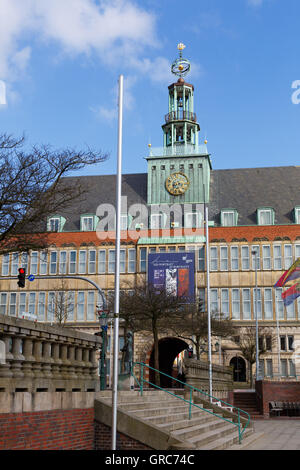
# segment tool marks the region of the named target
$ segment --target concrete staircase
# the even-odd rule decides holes
[[[256,395],[255,391],[250,391],[244,390],[246,391],[234,391],[234,405],[239,408],[240,408],[250,414],[252,420],[253,419],[264,419],[264,417],[257,408]]]
[[[163,391],[150,391],[144,391],[142,398],[138,393],[133,391],[125,394],[119,394],[118,401],[118,408],[147,424],[166,432],[177,441],[181,441],[181,449],[214,450],[226,449],[238,442],[238,428],[230,422],[226,421],[193,406],[191,419],[189,421],[189,404]],[[243,442],[253,434],[253,427],[248,427],[244,433],[244,437]],[[176,393],[183,395],[183,390],[176,390]]]

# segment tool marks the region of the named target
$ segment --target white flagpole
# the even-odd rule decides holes
[[[117,174],[116,205],[116,235],[115,258],[115,286],[114,309],[114,314],[115,318],[114,323],[114,344],[113,359],[114,363],[113,370],[112,410],[112,450],[116,450],[117,418],[117,401],[118,379],[118,367],[119,345],[119,303],[120,281],[120,231],[121,209],[121,194],[122,172],[122,132],[123,110],[123,75],[120,75],[119,80],[119,110],[118,133],[118,151]]]
[[[209,389],[210,401],[212,401],[212,360],[211,337],[211,321],[210,298],[210,266],[209,241],[208,218],[208,207],[205,203],[205,220],[206,242],[206,261],[207,283],[207,301],[208,323],[208,351],[209,373]],[[205,187],[204,190],[205,192]]]

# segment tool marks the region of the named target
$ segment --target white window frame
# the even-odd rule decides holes
[[[39,292],[38,299],[37,312],[37,316],[39,321],[45,321],[46,307],[46,292]]]
[[[231,266],[231,271],[239,271],[239,248],[236,244],[236,246],[231,246],[230,248]],[[235,251],[235,255],[234,253]]]
[[[241,315],[240,302],[240,289],[238,288],[233,288],[231,294],[232,314],[232,319],[235,320],[240,320]]]
[[[88,291],[87,294],[87,311],[86,320],[89,321],[95,321],[95,291]]]
[[[63,250],[62,249],[59,253],[59,274],[67,274],[67,251]],[[63,259],[64,258],[66,259]]]
[[[115,250],[108,250],[108,273],[111,274],[115,273]],[[113,265],[113,269],[112,267]]]
[[[253,311],[254,319],[256,319],[256,292],[257,294],[257,316],[258,320],[261,320],[262,318],[262,295],[261,288],[254,288],[253,291]]]
[[[276,270],[282,270],[282,245],[277,244],[273,246],[273,269]],[[280,254],[280,256],[277,255]]]
[[[11,292],[10,293],[9,300],[8,311],[8,315],[16,317],[17,313],[17,293]],[[14,308],[14,314],[11,313],[12,307]],[[14,302],[12,302],[12,299],[14,299]]]
[[[94,216],[81,216],[81,231],[86,232],[94,231]]]
[[[69,261],[68,266],[69,274],[76,274],[77,272],[77,251],[75,250],[70,250],[69,253]],[[74,255],[75,253],[75,260],[73,259]],[[72,266],[72,270],[71,268]]]
[[[20,292],[19,297],[18,312],[18,316],[21,318],[27,311],[27,293],[25,292]]]
[[[270,270],[272,269],[271,252],[271,245],[263,245],[262,248],[262,256],[263,262],[262,260],[263,270]]]
[[[242,245],[241,248],[241,263],[242,271],[249,271],[250,269],[250,249],[248,245]],[[245,262],[247,263],[247,267],[245,267]],[[246,256],[245,257],[245,252],[248,255]]]
[[[300,206],[296,206],[295,209],[295,213],[294,211],[295,217],[295,224],[300,224]]]
[[[128,273],[135,273],[136,271],[136,249],[134,248],[129,248],[128,251]]]
[[[10,272],[10,255],[9,253],[2,255],[2,276],[9,276]]]
[[[139,271],[142,272],[147,272],[147,249],[146,247],[142,247],[139,252],[140,256]]]
[[[50,259],[49,266],[50,264],[49,274],[52,275],[56,275],[57,273],[57,268],[58,256],[58,252],[53,250],[51,250],[50,253]],[[54,256],[55,253],[55,262],[52,261],[52,257]],[[53,266],[55,266],[55,273],[52,269]]]
[[[212,289],[210,289],[210,301],[211,313],[218,313],[219,311],[219,296],[217,287]]]
[[[221,312],[223,316],[223,318],[229,318],[230,311],[229,302],[229,289],[227,288],[222,288],[221,291]]]
[[[87,250],[79,250],[78,263],[78,274],[86,274],[87,266]],[[82,261],[82,256],[85,259],[83,260]],[[83,267],[84,264],[84,269]]]
[[[218,246],[210,246],[210,271],[214,272],[218,271]],[[216,252],[216,256],[212,256],[213,252],[215,254]]]
[[[18,275],[19,263],[19,254],[18,252],[14,252],[13,254],[12,252],[11,263],[11,275],[14,276]]]
[[[255,257],[257,261],[257,270],[260,270],[261,268],[261,262],[260,249],[260,245],[252,245],[251,247],[251,267],[254,272],[255,270]],[[255,256],[252,252],[255,250],[257,252],[257,256]]]
[[[278,320],[283,320],[284,318],[284,304],[281,296],[282,292],[282,288],[278,287],[280,288],[275,288],[275,306],[276,320],[278,317]]]
[[[98,273],[101,274],[105,274],[106,272],[106,250],[104,249],[100,249],[102,250],[98,250]],[[104,254],[104,260],[102,259],[103,257],[103,252]]]
[[[290,268],[293,263],[293,255],[292,244],[284,244],[284,269],[286,270]],[[287,249],[291,250],[290,251],[290,255],[287,254]]]
[[[273,292],[272,288],[264,288],[264,319],[267,320],[273,320]]]
[[[76,312],[76,321],[81,322],[85,320],[85,298],[85,291],[78,291],[77,295]],[[81,309],[82,308],[83,312],[82,317],[80,312],[80,319],[79,316],[79,305]]]
[[[263,226],[267,226],[274,225],[274,209],[272,208],[261,208],[257,209],[257,224]],[[262,223],[262,220],[261,220],[267,213],[270,219],[270,223]]]
[[[53,232],[60,232],[61,220],[59,217],[50,217],[48,220],[48,231]],[[56,224],[57,226],[57,228],[55,228]],[[53,226],[54,223],[54,227]]]
[[[228,246],[226,246],[222,245],[221,247],[220,245],[220,271],[228,271]]]
[[[120,269],[120,273],[125,273],[126,271],[126,250],[124,249],[120,249],[120,259],[119,263]]]
[[[35,292],[29,292],[28,299],[28,312],[29,314],[34,316],[36,312],[36,297],[37,297]]]
[[[242,312],[243,320],[251,320],[252,311],[251,310],[251,292],[250,288],[242,288]],[[244,307],[248,306],[247,307],[247,308]],[[246,295],[247,293],[247,297]]]
[[[236,226],[237,224],[237,211],[228,209],[229,210],[222,210],[221,213],[221,225],[225,227],[229,227]],[[232,220],[226,220],[226,219],[228,217]]]
[[[88,250],[88,273],[91,274],[96,274],[96,249],[92,249]],[[94,260],[91,260],[91,255],[93,254],[94,256]]]
[[[1,292],[0,295],[0,314],[5,315],[7,314],[7,309],[8,297],[8,293],[4,292]],[[3,300],[4,299],[6,300]]]

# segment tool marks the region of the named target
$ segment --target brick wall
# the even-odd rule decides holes
[[[102,423],[95,421],[95,450],[111,450],[111,428],[107,426]],[[116,446],[116,450],[152,450],[151,448],[121,433],[117,433]]]
[[[0,450],[22,450],[26,449],[37,450],[93,450],[94,444],[94,409],[73,409],[69,410],[57,410],[21,413],[6,413],[0,414]]]
[[[259,406],[260,411],[264,416],[265,418],[269,418],[269,402],[274,401],[296,402],[300,402],[300,382],[287,382],[257,381],[256,384],[257,401]]]

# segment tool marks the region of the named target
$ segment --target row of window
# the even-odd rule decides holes
[[[19,266],[25,268],[28,273],[33,275],[78,274],[115,273],[115,250],[98,250],[98,261],[97,258],[97,250],[91,249],[89,250],[68,250],[70,251],[63,250],[57,251],[51,250],[50,253],[33,251],[30,255],[30,260],[27,254],[12,253],[3,255],[2,260],[2,276],[17,275]],[[120,272],[123,273],[127,272],[132,273],[136,272],[136,248],[132,249],[121,249],[120,254]]]
[[[280,362],[280,376],[285,377],[295,377],[296,375],[296,365],[293,359],[281,359]],[[272,378],[274,374],[273,371],[273,360],[271,359],[260,359],[259,362],[260,376],[263,377],[267,377]]]
[[[273,225],[275,222],[275,212],[273,208],[257,208],[257,225]],[[178,226],[184,225],[187,228],[196,228],[201,226],[203,222],[203,218],[201,214],[197,212],[193,212],[189,213],[185,213],[182,221]],[[223,209],[221,212],[221,226],[236,226],[238,223],[238,212],[234,209]],[[96,215],[85,215],[80,217],[80,231],[96,231],[99,219]],[[163,213],[159,213],[157,214],[151,214],[149,218],[149,228],[156,229],[167,228],[167,223],[168,217]],[[61,232],[66,221],[64,217],[59,216],[49,217],[47,227],[48,231],[52,231]],[[121,214],[121,230],[134,229],[138,227],[131,225],[132,218],[126,214]],[[300,224],[300,207],[294,207],[294,221],[296,224]],[[178,225],[172,224],[172,220],[170,220],[171,227],[174,227]],[[115,230],[114,224],[110,229]]]
[[[268,287],[266,288],[251,289],[249,288],[214,288],[210,289],[210,305],[211,311],[216,313],[220,312],[226,317],[230,317],[234,320],[256,320],[256,305],[257,307],[257,318],[260,320],[273,320],[277,318],[280,320],[296,320],[298,310],[298,318],[300,318],[300,298],[286,308],[281,297],[282,292],[282,288],[276,288]],[[204,299],[204,289],[202,289],[202,294],[199,290],[199,297]],[[256,293],[257,295],[257,303],[256,300]]]

